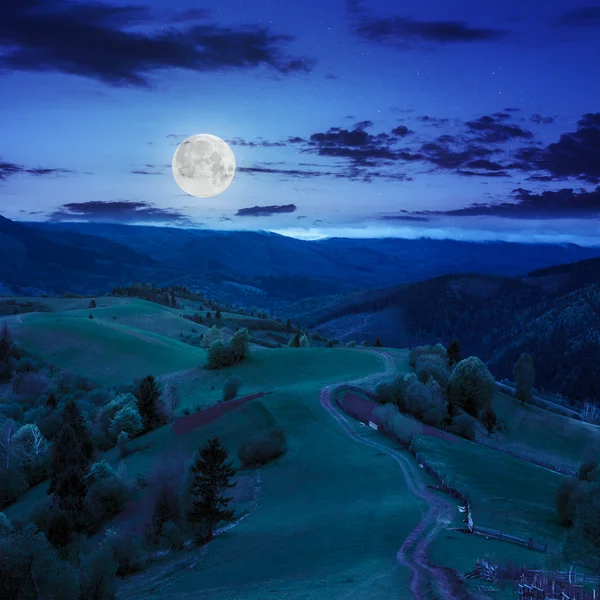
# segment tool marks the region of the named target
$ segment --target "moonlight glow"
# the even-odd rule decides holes
[[[230,184],[234,177],[236,166],[235,156],[227,143],[219,137],[209,134],[196,134],[183,141],[178,147],[173,156],[172,163],[172,171],[175,180],[182,190],[191,195],[203,198],[211,197],[222,193]]]

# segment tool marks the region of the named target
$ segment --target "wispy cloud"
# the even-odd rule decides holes
[[[237,211],[236,216],[252,216],[256,217],[261,216],[271,216],[277,214],[283,214],[296,212],[297,207],[293,204],[289,204],[287,205],[255,206],[254,207],[242,208]]]
[[[27,167],[13,163],[4,161],[0,161],[0,181],[3,181],[15,175],[24,174],[38,177],[45,176],[63,176],[69,174],[74,174],[79,172],[70,169],[60,168]]]
[[[418,43],[426,43],[432,45],[444,45],[462,43],[477,43],[495,41],[506,37],[507,31],[503,29],[474,27],[463,21],[422,21],[406,16],[398,16],[382,17],[376,16],[366,9],[362,0],[346,0],[352,29],[355,35],[373,42],[383,44],[388,44],[400,49],[411,49]]]
[[[63,205],[56,211],[49,215],[49,221],[86,221],[132,223],[156,223],[187,224],[191,222],[188,216],[174,209],[165,209],[157,208],[149,202],[140,202],[121,200],[115,201],[92,201],[76,203],[68,203]]]

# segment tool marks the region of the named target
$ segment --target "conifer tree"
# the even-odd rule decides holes
[[[461,348],[459,342],[455,339],[453,339],[447,348],[448,363],[451,368],[462,360],[461,352]]]
[[[190,486],[190,493],[193,499],[193,507],[188,514],[188,521],[202,525],[202,537],[208,541],[213,538],[217,524],[222,521],[231,522],[234,518],[234,510],[227,507],[232,499],[223,495],[226,490],[235,486],[237,482],[231,483],[231,478],[236,474],[231,461],[227,461],[228,453],[217,437],[208,440],[205,446],[200,449],[196,455],[191,469],[192,473],[192,480]]]
[[[222,317],[221,318],[221,313],[219,309],[217,309],[215,314],[215,318],[217,319],[221,319]]]
[[[374,344],[374,347],[383,347],[383,345],[380,339],[381,338],[377,338]]]
[[[152,430],[158,425],[160,420],[159,405],[159,400],[161,392],[155,379],[152,375],[147,375],[141,382],[137,394],[137,405],[143,424],[145,432]]]
[[[87,461],[86,468],[91,463],[93,452],[93,447],[89,430],[88,429],[83,414],[75,401],[71,399],[67,403],[64,408],[62,413],[63,423],[71,426],[75,433],[81,446],[82,452]]]
[[[289,347],[294,347],[299,348],[300,346],[300,334],[298,333],[296,333],[289,343]]]

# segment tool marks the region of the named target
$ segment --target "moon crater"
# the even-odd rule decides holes
[[[222,193],[231,183],[235,175],[236,165],[235,157],[229,145],[219,137],[209,134],[196,134],[183,141],[178,147],[173,156],[172,163],[172,171],[175,180],[182,190],[191,195],[203,198],[211,197]]]

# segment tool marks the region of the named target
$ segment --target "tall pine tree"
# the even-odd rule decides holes
[[[87,427],[83,414],[77,404],[73,400],[69,400],[64,407],[62,415],[63,423],[70,425],[73,429],[80,443],[83,454],[87,460],[86,468],[90,464],[93,456],[93,446],[91,440],[90,433]]]
[[[140,383],[139,388],[136,394],[138,408],[143,424],[145,433],[157,427],[160,422],[159,400],[161,393],[155,378],[151,375],[147,375]]]
[[[193,508],[188,514],[188,521],[202,525],[202,539],[208,541],[212,540],[218,523],[222,521],[231,522],[234,518],[234,510],[227,507],[232,499],[223,495],[226,490],[235,486],[237,482],[231,483],[230,479],[236,474],[231,461],[227,461],[228,453],[217,437],[208,440],[205,446],[197,453],[191,469],[193,476],[190,488],[190,493],[193,498]]]
[[[448,363],[451,368],[462,360],[461,352],[461,348],[459,342],[455,339],[453,339],[447,348]]]

